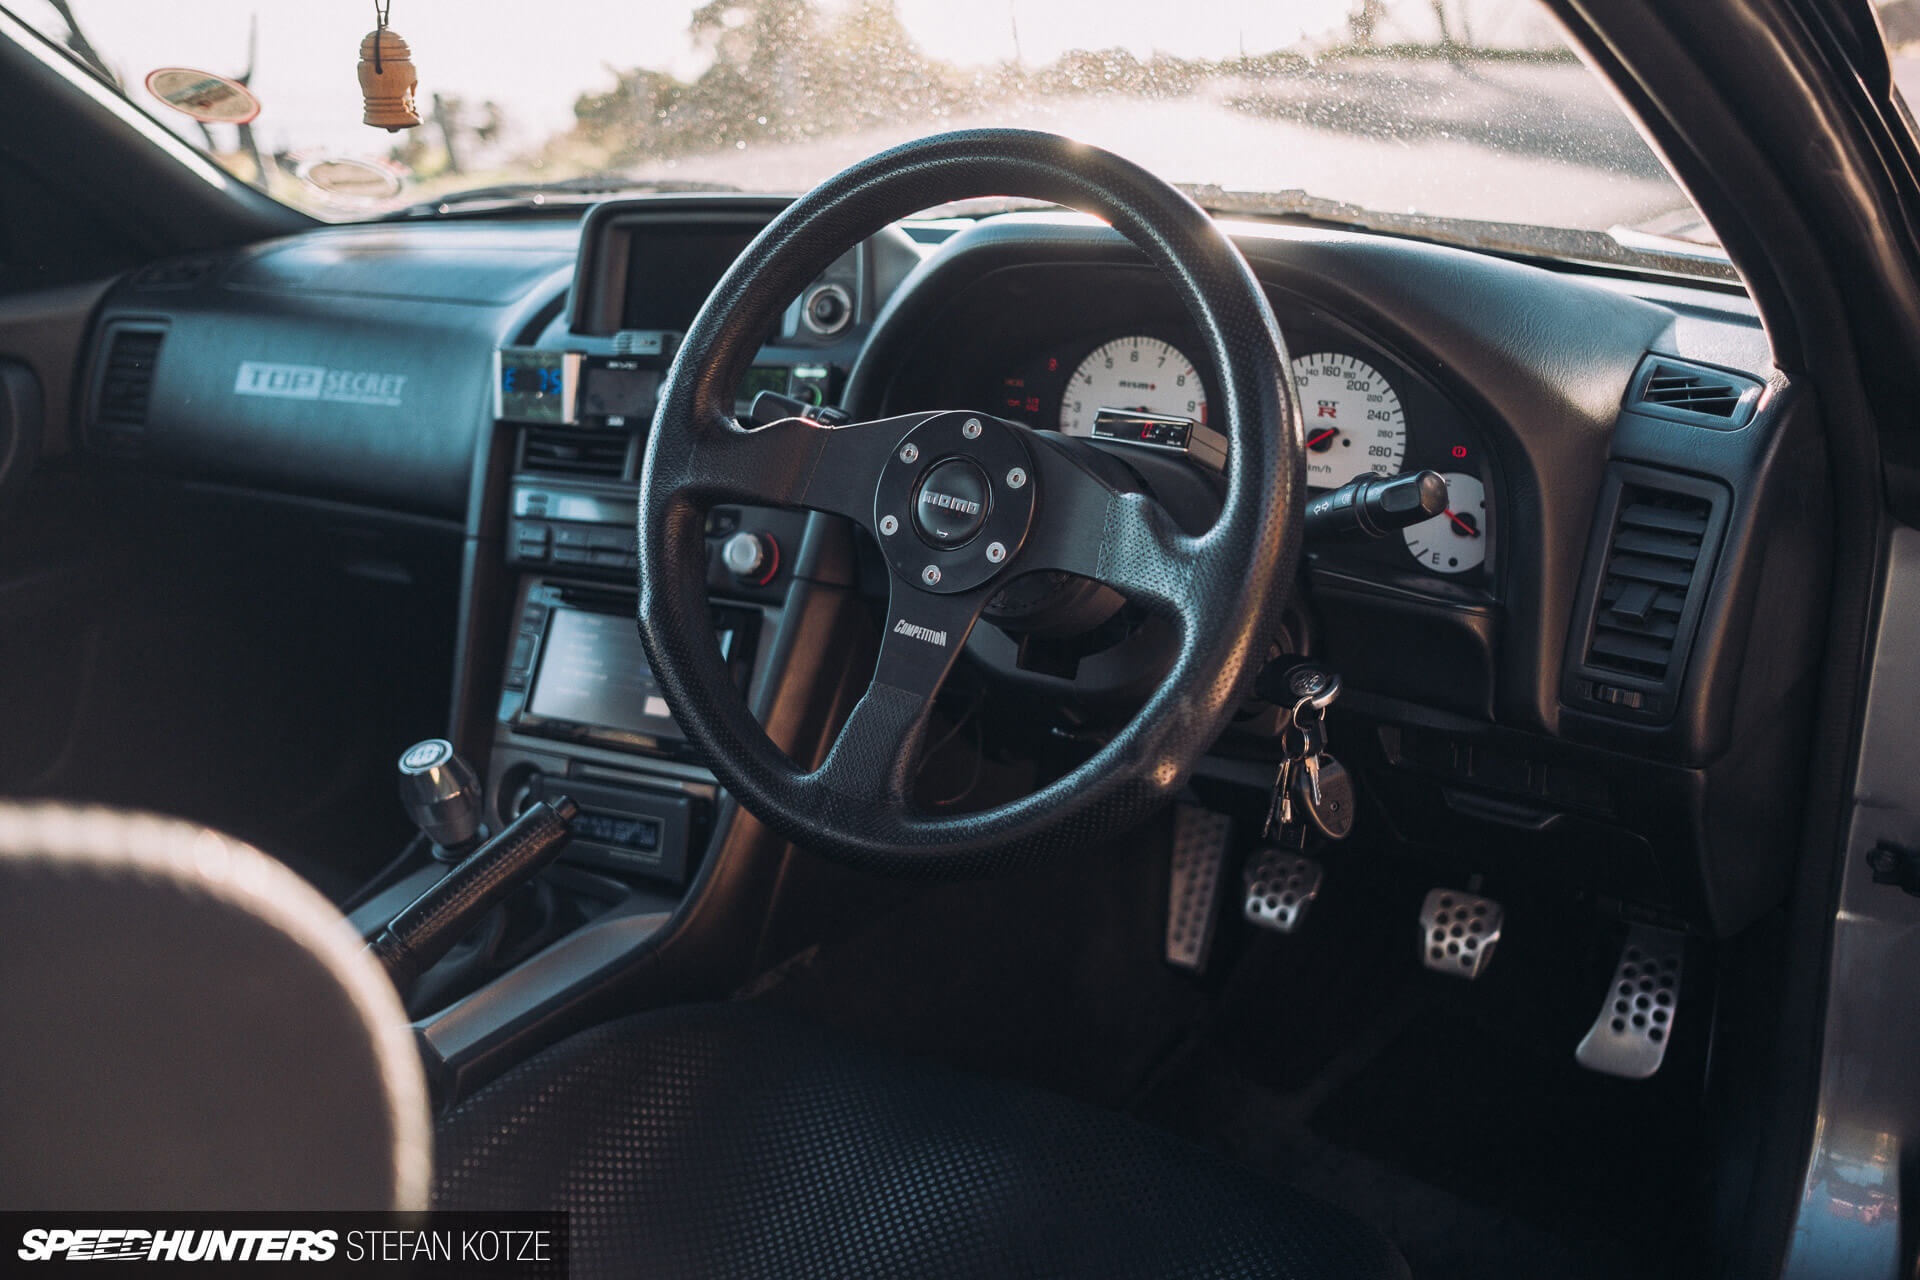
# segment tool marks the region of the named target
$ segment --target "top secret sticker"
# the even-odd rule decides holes
[[[233,79],[208,72],[186,68],[168,67],[155,70],[146,77],[145,86],[154,96],[171,107],[204,123],[245,124],[256,118],[261,113],[261,103],[246,86]]]

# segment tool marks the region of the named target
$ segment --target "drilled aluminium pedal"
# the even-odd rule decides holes
[[[1659,1069],[1668,1046],[1679,1002],[1684,938],[1678,933],[1647,925],[1631,925],[1612,981],[1595,1022],[1575,1052],[1581,1066],[1601,1073],[1633,1079],[1649,1078]]]
[[[1420,915],[1422,961],[1429,969],[1470,980],[1478,978],[1489,964],[1500,937],[1504,919],[1504,910],[1498,902],[1469,892],[1437,888],[1427,893]]]
[[[1300,926],[1307,911],[1320,889],[1324,873],[1320,863],[1297,852],[1265,844],[1257,849],[1249,861],[1246,872],[1246,894],[1243,912],[1246,919],[1256,926],[1284,934],[1292,933]]]
[[[1179,804],[1175,811],[1165,950],[1167,964],[1198,973],[1204,969],[1212,942],[1225,857],[1231,833],[1230,817],[1195,805]]]

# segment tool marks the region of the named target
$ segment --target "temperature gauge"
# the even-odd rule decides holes
[[[1462,573],[1480,566],[1486,557],[1486,498],[1484,486],[1479,478],[1461,473],[1444,473],[1449,489],[1449,506],[1441,515],[1406,528],[1403,534],[1408,549],[1422,567],[1444,574]]]

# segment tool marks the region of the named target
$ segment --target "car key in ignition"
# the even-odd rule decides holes
[[[1257,694],[1285,711],[1281,732],[1283,757],[1268,809],[1264,843],[1251,853],[1245,869],[1244,918],[1259,928],[1287,935],[1299,930],[1321,887],[1325,869],[1304,851],[1316,840],[1343,839],[1352,829],[1355,807],[1352,780],[1346,769],[1326,751],[1327,733],[1324,712],[1341,693],[1340,675],[1323,665],[1287,656],[1271,661],[1257,679]]]
[[[1277,660],[1260,673],[1255,689],[1260,697],[1289,710],[1281,732],[1283,754],[1269,806],[1265,831],[1266,838],[1296,850],[1306,845],[1310,827],[1330,839],[1343,839],[1351,832],[1355,807],[1351,775],[1326,751],[1327,733],[1323,712],[1341,693],[1340,675],[1323,665],[1305,660]]]

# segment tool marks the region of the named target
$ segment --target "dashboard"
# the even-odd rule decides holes
[[[1286,337],[1316,491],[1362,476],[1432,469],[1448,478],[1448,510],[1389,537],[1308,547],[1294,604],[1272,644],[1326,658],[1344,674],[1335,748],[1362,779],[1367,824],[1400,847],[1544,878],[1706,929],[1731,932],[1778,896],[1788,863],[1789,802],[1767,783],[1793,766],[1812,689],[1825,509],[1817,419],[1799,388],[1771,367],[1764,333],[1746,297],[1717,287],[1556,269],[1396,238],[1303,226],[1229,223]],[[728,805],[647,679],[632,637],[635,487],[656,393],[686,324],[718,276],[782,205],[769,198],[702,195],[608,201],[584,217],[329,228],[125,280],[106,295],[94,326],[80,425],[91,463],[177,481],[444,528],[464,542],[455,736],[488,761],[489,802],[503,818],[557,777],[596,791],[605,864],[668,880],[688,876]],[[1177,296],[1110,228],[1072,214],[896,223],[854,244],[791,301],[737,392],[740,412],[763,390],[861,417],[967,407],[1088,441],[1121,463],[1193,533],[1212,523],[1231,453],[1212,413],[1220,383]],[[824,715],[856,644],[802,639],[825,601],[885,601],[885,565],[860,536],[806,512],[715,507],[706,525],[716,640],[754,713],[785,725]],[[1007,598],[967,642],[968,669],[1068,751],[1154,689],[1172,633],[1129,605],[1084,631],[1042,632]],[[1200,771],[1257,790],[1271,779],[1275,723],[1251,703]],[[133,366],[147,370],[136,398],[122,384]]]

